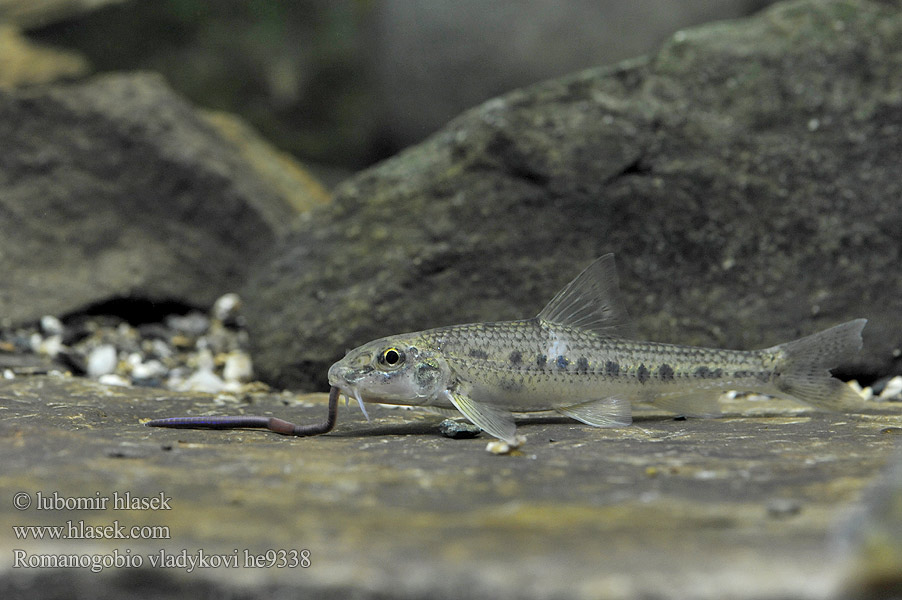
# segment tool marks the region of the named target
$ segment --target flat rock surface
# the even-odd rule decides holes
[[[859,0],[828,2],[803,0],[777,4],[753,18],[683,30],[647,59],[587,71],[501,96],[461,115],[429,140],[348,180],[336,189],[333,204],[307,216],[243,290],[256,367],[265,380],[298,389],[324,389],[327,367],[347,349],[385,335],[459,323],[533,317],[560,288],[600,254],[616,253],[624,296],[646,340],[749,350],[784,342],[854,318],[868,318],[863,352],[843,373],[869,379],[902,371],[900,247],[902,120],[902,7]]]
[[[262,431],[206,431],[145,428],[143,419],[188,414],[272,414],[301,423],[323,420],[326,395],[264,395],[240,399],[104,386],[79,379],[41,376],[0,381],[0,532],[0,597],[14,598],[184,597],[185,593],[246,598],[317,597],[442,598],[823,598],[842,585],[850,558],[836,534],[865,490],[881,479],[902,425],[902,405],[870,402],[866,413],[853,415],[814,413],[789,403],[732,401],[723,418],[679,420],[650,413],[626,429],[595,429],[562,418],[534,417],[520,422],[528,442],[518,454],[497,456],[485,452],[486,438],[451,440],[438,434],[441,418],[374,405],[369,425],[355,408],[340,410],[337,430],[319,438],[288,438]],[[168,527],[168,539],[17,539],[14,526],[67,524]],[[142,568],[48,570],[13,566],[17,549],[23,561],[46,555],[142,556]],[[162,556],[170,558],[222,555],[240,567],[152,566],[149,556]],[[126,496],[166,500],[167,507],[117,511],[113,502]],[[109,499],[105,510],[56,510],[53,504],[76,498]],[[269,550],[278,568],[244,566]]]

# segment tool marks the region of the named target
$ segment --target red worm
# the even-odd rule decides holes
[[[335,426],[337,419],[337,409],[340,390],[337,386],[330,389],[328,412],[326,420],[322,423],[310,425],[296,425],[287,421],[273,417],[251,416],[195,417],[177,417],[157,419],[146,422],[145,426],[156,427],[181,428],[216,429],[257,428],[264,428],[283,435],[304,436],[320,435],[331,431]]]

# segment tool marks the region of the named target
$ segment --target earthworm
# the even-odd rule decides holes
[[[327,419],[322,423],[310,425],[296,425],[290,422],[274,417],[252,416],[227,416],[177,417],[157,419],[146,422],[145,426],[156,427],[183,428],[222,429],[249,428],[264,428],[283,435],[302,436],[310,436],[323,434],[331,431],[336,424],[338,400],[340,395],[340,389],[333,386],[330,391]]]

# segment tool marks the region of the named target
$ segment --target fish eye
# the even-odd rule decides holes
[[[380,354],[379,359],[380,364],[389,367],[396,367],[401,365],[405,359],[405,355],[403,351],[394,347],[389,347]]]

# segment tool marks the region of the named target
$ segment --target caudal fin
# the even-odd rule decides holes
[[[866,323],[867,319],[857,319],[806,337],[774,347],[773,351],[782,357],[782,362],[777,369],[776,385],[780,392],[822,408],[840,411],[851,409],[861,405],[862,401],[858,394],[842,381],[833,378],[829,370],[854,356],[862,347],[861,332]]]

